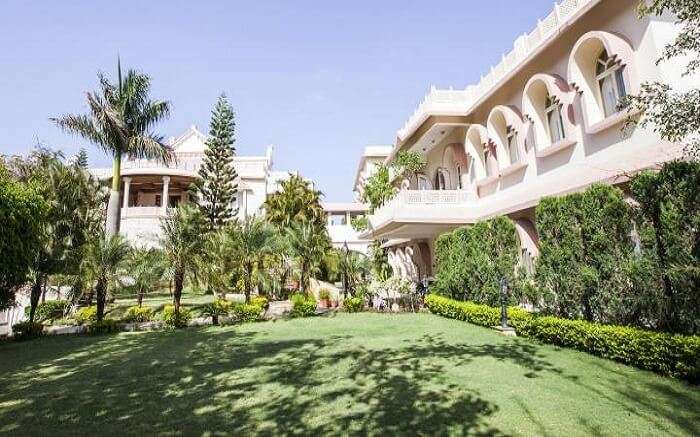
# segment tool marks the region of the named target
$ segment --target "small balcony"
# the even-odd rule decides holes
[[[371,229],[361,237],[372,238],[432,238],[441,233],[460,225],[472,223],[475,216],[475,201],[473,193],[463,190],[403,190],[398,192],[396,196],[369,217]]]

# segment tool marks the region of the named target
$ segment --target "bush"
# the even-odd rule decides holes
[[[35,322],[41,322],[48,321],[52,322],[59,319],[63,318],[65,311],[69,304],[69,302],[65,300],[51,300],[38,304],[35,313]],[[31,309],[28,305],[25,309],[25,316],[29,317]]]
[[[123,315],[122,320],[126,322],[147,322],[152,320],[154,314],[153,309],[147,306],[132,306],[127,309]]]
[[[323,301],[328,301],[331,299],[331,295],[329,290],[325,288],[323,288],[319,290],[319,299]]]
[[[27,340],[39,337],[43,334],[43,324],[36,322],[23,321],[17,323],[12,326],[13,335],[16,340]]]
[[[118,332],[120,328],[117,320],[111,319],[104,319],[101,321],[92,323],[87,326],[87,333],[94,335],[104,334]]]
[[[313,296],[308,296],[302,293],[296,293],[291,297],[292,305],[291,317],[305,317],[312,316],[316,313],[317,303]]]
[[[260,320],[262,317],[263,307],[259,305],[251,303],[248,304],[244,303],[234,303],[231,308],[230,315],[234,318],[236,322],[252,322]]]
[[[259,306],[263,309],[267,309],[269,305],[269,303],[268,299],[264,296],[262,296],[258,295],[258,296],[253,297],[250,302],[250,304]]]
[[[179,314],[175,314],[175,307],[170,304],[164,306],[161,317],[166,327],[172,329],[177,329],[187,327],[192,317],[191,311],[183,307],[180,307]]]
[[[515,268],[518,261],[519,247],[515,228],[511,220],[505,217],[497,217],[441,235],[436,242],[436,255],[438,263],[433,287],[437,293],[456,298],[494,305],[500,301],[500,280],[505,277],[513,285]]]
[[[77,323],[80,325],[93,323],[97,321],[97,306],[91,306],[89,307],[84,307],[79,309],[76,313],[74,317]]]
[[[343,300],[343,306],[346,312],[354,313],[355,312],[359,312],[363,310],[364,304],[364,300],[359,297],[354,297]]]
[[[201,314],[206,317],[211,317],[213,324],[218,325],[218,317],[228,315],[232,304],[228,301],[224,299],[217,299],[212,302],[206,304],[202,307]]]
[[[572,348],[641,368],[695,382],[700,381],[700,336],[686,336],[655,332],[636,328],[601,324],[580,320],[571,320],[548,316],[537,316],[518,308],[508,308],[508,315],[511,324],[519,335],[533,338],[549,344]],[[432,313],[484,326],[493,326],[499,323],[501,310],[489,306],[457,301],[441,296],[432,294],[426,297],[426,304]]]

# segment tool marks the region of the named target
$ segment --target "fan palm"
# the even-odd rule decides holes
[[[275,230],[263,220],[256,217],[246,219],[242,224],[228,227],[227,231],[232,243],[235,258],[242,268],[245,287],[245,294],[246,302],[250,302],[250,295],[253,290],[255,269],[262,269],[265,257],[276,252],[278,245]]]
[[[161,222],[162,235],[161,242],[166,260],[171,271],[174,285],[173,292],[173,304],[176,314],[179,314],[181,298],[185,277],[196,272],[196,259],[202,253],[204,242],[203,236],[206,228],[206,222],[200,211],[195,207],[187,204],[178,207],[165,218]]]
[[[128,243],[123,236],[117,234],[108,237],[105,233],[94,240],[88,247],[87,260],[92,277],[96,280],[95,290],[97,307],[97,321],[103,320],[106,301],[110,287],[116,284],[121,272],[120,270],[129,254],[131,249]]]
[[[151,131],[154,125],[169,115],[170,105],[167,101],[149,100],[150,77],[129,69],[124,77],[118,61],[117,83],[113,84],[106,76],[99,74],[100,87],[99,91],[87,92],[86,97],[90,114],[68,114],[51,120],[64,130],[78,135],[92,142],[113,157],[112,182],[107,211],[106,236],[110,237],[118,232],[120,212],[120,187],[121,161],[123,157],[158,159],[166,163],[173,159],[172,149],[163,143],[163,138]]]
[[[287,231],[287,237],[291,254],[299,270],[300,280],[300,291],[305,292],[308,288],[310,276],[317,272],[326,253],[330,247],[329,241],[325,229],[321,229],[311,223],[293,224]]]
[[[142,249],[134,250],[129,261],[129,275],[133,282],[133,288],[136,292],[138,307],[142,306],[143,299],[146,292],[152,289],[164,277],[165,271],[165,266],[163,260],[163,255],[161,251],[156,249]]]
[[[367,257],[359,252],[349,251],[346,249],[343,253],[340,263],[340,269],[344,279],[345,293],[349,292],[353,296],[356,285],[361,283],[368,273],[369,269]]]

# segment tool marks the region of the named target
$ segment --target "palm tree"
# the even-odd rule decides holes
[[[326,253],[330,248],[329,240],[324,228],[320,229],[311,223],[293,224],[288,230],[287,228],[287,236],[290,250],[293,258],[299,269],[300,279],[300,291],[306,292],[309,284],[310,276],[317,272]]]
[[[156,284],[164,277],[165,272],[165,268],[162,251],[153,248],[149,249],[138,249],[133,251],[129,263],[129,275],[133,281],[133,288],[136,292],[138,306],[142,307],[143,298],[147,291],[153,289]]]
[[[269,222],[274,224],[281,228],[287,228],[296,223],[313,223],[320,226],[325,226],[325,213],[320,203],[322,192],[314,190],[312,185],[309,181],[298,175],[293,175],[287,180],[282,182],[279,191],[269,196],[264,205],[266,216]]]
[[[92,277],[96,280],[95,290],[97,307],[97,321],[103,320],[106,301],[109,290],[117,281],[122,272],[120,270],[129,254],[131,249],[128,243],[123,236],[117,234],[109,237],[105,234],[95,239],[89,246],[87,256],[87,260]]]
[[[196,259],[202,252],[204,241],[203,237],[207,226],[204,218],[200,211],[192,205],[185,204],[177,208],[161,221],[162,234],[161,242],[167,262],[171,271],[174,285],[173,294],[173,304],[176,314],[179,314],[181,297],[184,283],[187,276],[196,272]]]
[[[236,262],[233,244],[225,227],[217,231],[207,234],[202,253],[196,259],[197,280],[209,290],[213,290],[214,294],[220,298],[225,298],[226,292],[232,285],[233,278],[241,266]]]
[[[227,231],[232,244],[233,251],[235,252],[235,258],[242,268],[245,287],[245,294],[246,302],[250,302],[250,295],[255,282],[254,280],[255,268],[262,269],[265,257],[276,252],[278,245],[275,230],[263,220],[256,217],[246,219],[242,224],[228,227]]]
[[[170,105],[167,101],[149,100],[150,77],[130,69],[123,78],[119,60],[117,70],[117,83],[113,84],[105,75],[99,73],[100,91],[85,93],[89,109],[89,114],[68,114],[51,120],[64,130],[78,135],[92,142],[113,157],[112,183],[107,210],[106,227],[106,236],[110,237],[118,232],[120,212],[120,183],[121,163],[122,157],[157,159],[167,163],[173,159],[172,149],[163,143],[163,138],[151,131],[154,125],[169,115]]]
[[[346,246],[341,257],[340,266],[341,273],[343,277],[344,287],[344,293],[349,293],[354,296],[355,288],[367,275],[369,270],[367,257],[359,252],[353,251],[349,251]]]

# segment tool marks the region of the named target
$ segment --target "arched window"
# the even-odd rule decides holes
[[[488,145],[484,144],[483,147],[483,155],[484,165],[486,176],[487,177],[491,177],[492,173],[490,164],[490,160],[491,152],[488,147]]]
[[[545,103],[545,111],[550,139],[552,144],[556,143],[564,139],[565,133],[561,111],[562,105],[554,98],[549,95],[548,94]]]
[[[626,91],[623,74],[624,67],[609,57],[607,51],[603,49],[596,62],[596,80],[598,84],[601,100],[604,111],[606,117],[616,113],[619,100],[626,96]]]
[[[421,190],[429,190],[431,189],[429,180],[426,176],[421,174],[422,175],[418,175],[418,189]]]
[[[518,149],[518,145],[517,140],[518,142],[517,132],[510,126],[508,126],[507,129],[506,139],[509,158],[512,165],[519,161]]]

